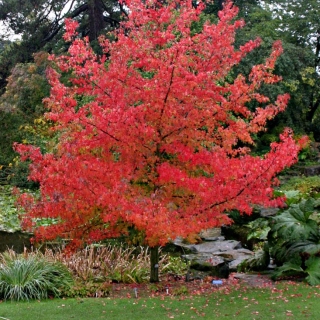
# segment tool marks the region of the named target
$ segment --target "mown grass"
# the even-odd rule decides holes
[[[273,287],[261,288],[240,287],[235,290],[228,288],[220,288],[208,295],[181,297],[174,297],[165,295],[154,298],[124,298],[120,299],[108,298],[61,299],[27,302],[1,302],[0,307],[0,319],[21,320],[41,320],[45,319],[56,320],[75,319],[79,320],[96,319],[126,319],[130,320],[141,319],[231,319],[247,320],[254,319],[320,319],[320,287],[311,287],[302,283],[278,284]]]

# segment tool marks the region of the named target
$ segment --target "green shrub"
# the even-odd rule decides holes
[[[0,185],[0,230],[1,230],[9,232],[14,232],[21,229],[20,224],[19,216],[17,207],[15,205],[16,198],[12,193],[12,187],[8,186],[4,186]]]
[[[188,268],[188,264],[179,257],[168,256],[165,260],[166,264],[162,266],[161,272],[164,274],[170,274],[172,275],[181,277],[186,275]]]
[[[295,276],[304,278],[311,285],[320,285],[320,274],[319,270],[320,264],[320,235],[319,218],[320,200],[310,198],[307,200],[304,199],[297,203],[292,202],[289,207],[279,213],[274,217],[267,219],[258,219],[255,224],[251,224],[254,230],[251,234],[259,237],[263,240],[267,240],[266,244],[269,251],[264,250],[258,253],[253,258],[246,261],[242,264],[242,268],[246,270],[259,268],[267,265],[269,252],[274,260],[278,267],[273,274],[273,279]]]
[[[282,185],[279,189],[281,191],[286,191],[293,190],[298,191],[301,193],[301,197],[312,197],[316,198],[319,197],[320,185],[320,176],[312,176],[308,177],[294,177],[289,180]]]
[[[64,292],[63,291],[63,296],[71,298],[82,297],[105,297],[110,296],[110,295],[112,291],[112,286],[113,285],[108,282],[104,282],[100,283],[90,281],[88,282],[77,282],[73,285],[69,287],[68,286]]]
[[[186,286],[182,286],[178,288],[174,288],[172,292],[172,295],[177,296],[188,295],[189,293],[189,291],[187,287]]]
[[[68,269],[61,263],[48,260],[41,253],[21,254],[17,254],[12,251],[9,251],[0,255],[0,261],[1,265],[0,272],[0,295],[3,299],[18,300],[43,299],[47,298],[50,296],[58,296],[61,294],[62,290],[69,286],[73,281]]]

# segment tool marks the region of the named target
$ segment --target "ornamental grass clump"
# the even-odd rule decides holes
[[[127,283],[141,283],[147,281],[149,276],[150,259],[148,249],[143,247],[127,247],[107,245],[108,246],[94,246],[92,245],[75,252],[71,255],[67,255],[62,252],[58,252],[54,253],[54,258],[59,261],[60,261],[71,271],[75,278],[83,282],[93,281],[94,282],[102,282],[107,281]],[[50,255],[49,249],[47,250],[45,255]]]
[[[136,247],[118,246],[112,245],[100,246],[90,245],[71,254],[66,254],[62,251],[53,252],[50,248],[45,251],[45,255],[63,263],[72,273],[75,279],[82,283],[94,282],[99,283],[107,282],[136,283],[140,283],[147,282],[149,278],[150,268],[150,259],[149,248],[141,246]],[[169,274],[178,276],[185,275],[188,266],[179,258],[171,257],[167,254],[162,254],[160,250],[159,267],[161,275]]]
[[[18,254],[11,250],[4,253],[0,254],[0,298],[7,300],[18,300],[45,299],[51,296],[58,297],[62,291],[64,289],[72,284],[73,280],[71,275],[67,268],[62,264],[45,258],[41,253],[37,252]]]

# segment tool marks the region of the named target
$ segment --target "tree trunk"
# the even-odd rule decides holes
[[[223,7],[225,0],[218,0],[218,9],[219,11],[223,9]]]
[[[157,246],[150,248],[151,262],[151,266],[150,281],[151,283],[158,282],[159,282],[159,247]]]
[[[104,18],[103,13],[104,12],[103,5],[101,1],[102,0],[90,0],[88,1],[89,13],[89,21],[90,19],[89,25],[90,29],[89,34],[89,40],[91,41],[96,40],[101,33],[105,26]]]

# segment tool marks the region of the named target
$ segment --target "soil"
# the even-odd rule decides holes
[[[208,277],[202,280],[197,280],[186,282],[185,279],[179,279],[171,277],[170,276],[162,280],[158,283],[130,284],[115,283],[111,284],[110,293],[109,298],[137,298],[166,296],[167,295],[174,296],[197,295],[209,294],[216,291],[220,291],[227,292],[238,287],[254,287],[259,288],[272,287],[273,283],[267,275],[234,273],[230,275],[228,279],[222,279],[222,285],[215,285],[211,282],[218,279],[212,277]]]

